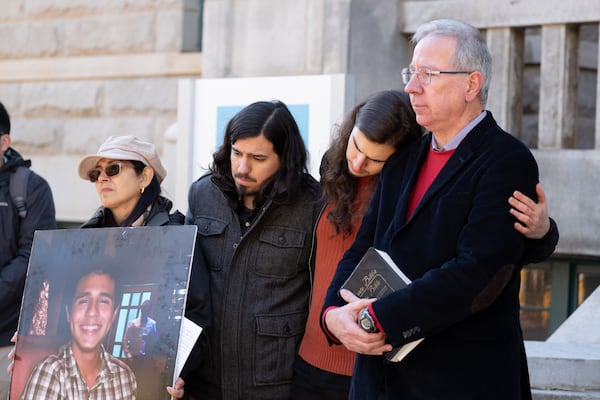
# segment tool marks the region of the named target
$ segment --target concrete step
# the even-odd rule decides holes
[[[586,392],[593,393],[600,392],[600,344],[558,343],[531,341],[526,341],[525,343],[528,360],[531,384],[533,389],[554,391],[555,390],[569,392]]]
[[[535,389],[531,391],[533,400],[596,400],[600,399],[600,391],[589,392],[573,391],[547,390],[539,390]]]
[[[585,400],[600,399],[600,286],[575,311],[545,342],[525,341],[529,367],[533,400]]]

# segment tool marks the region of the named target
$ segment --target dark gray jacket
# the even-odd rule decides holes
[[[35,172],[29,176],[27,187],[27,215],[23,220],[18,217],[16,207],[13,203],[9,190],[10,176],[18,166],[30,167],[31,161],[23,159],[21,155],[10,147],[5,153],[5,161],[0,171],[0,305],[0,346],[10,346],[10,339],[16,330],[30,253],[35,230],[56,228],[55,209],[51,190],[47,182]]]
[[[242,234],[238,215],[230,206],[225,195],[212,181],[209,174],[192,184],[189,195],[189,208],[185,223],[198,225],[198,236],[190,292],[201,290],[201,269],[207,271],[210,290],[211,314],[210,326],[205,331],[208,338],[208,350],[197,356],[206,359],[202,366],[193,371],[186,381],[186,392],[204,399],[268,399],[285,399],[290,397],[293,360],[305,328],[311,284],[311,258],[313,250],[313,230],[321,208],[318,183],[312,177],[308,187],[301,191],[303,197],[291,205],[283,205],[267,200],[246,233]],[[194,306],[188,299],[188,309]]]

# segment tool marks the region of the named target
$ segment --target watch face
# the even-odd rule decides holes
[[[370,332],[373,328],[373,326],[371,322],[367,317],[363,317],[360,321],[360,324],[363,329]]]
[[[361,312],[359,316],[359,321],[358,321],[362,329],[370,333],[378,331],[377,330],[375,324],[372,318],[369,313],[367,308],[364,308]]]

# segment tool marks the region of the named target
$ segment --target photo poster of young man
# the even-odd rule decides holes
[[[77,399],[83,391],[104,398],[149,400],[170,399],[165,387],[173,384],[178,352],[184,347],[179,343],[196,235],[197,226],[162,226],[156,227],[73,229],[37,231],[34,238],[21,308],[11,385],[10,400],[25,398],[56,398]]]

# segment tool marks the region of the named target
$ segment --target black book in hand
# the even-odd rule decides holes
[[[386,252],[370,246],[349,277],[340,288],[349,290],[358,297],[363,298],[381,298],[397,290],[407,287],[412,282],[400,269]],[[403,345],[385,353],[386,360],[393,362],[399,362],[423,340],[422,338]]]

